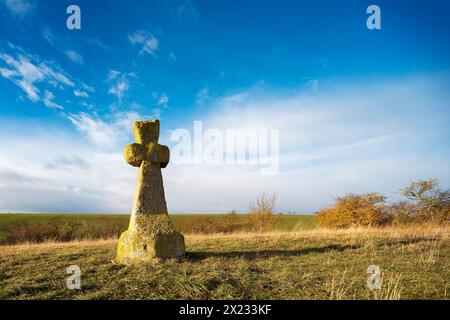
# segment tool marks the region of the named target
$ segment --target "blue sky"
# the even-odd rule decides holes
[[[131,124],[135,119],[161,118],[161,142],[173,147],[169,133],[178,128],[192,129],[194,120],[202,120],[205,128],[272,128],[280,130],[280,173],[264,177],[252,166],[227,166],[169,165],[164,174],[169,212],[225,212],[232,209],[246,211],[251,200],[263,191],[277,193],[279,211],[312,212],[327,204],[336,196],[349,192],[379,191],[395,199],[399,188],[418,178],[437,177],[444,188],[450,186],[449,146],[450,80],[449,1],[443,1],[167,1],[66,1],[0,0],[0,188],[0,210],[36,212],[129,212],[137,171],[123,162],[122,147],[132,141]],[[81,30],[68,30],[66,26],[66,7],[76,3],[81,9]],[[381,7],[382,30],[368,30],[366,9],[371,3]]]

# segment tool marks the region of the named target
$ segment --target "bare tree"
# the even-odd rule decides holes
[[[280,221],[280,217],[274,214],[275,210],[276,200],[276,194],[274,193],[268,197],[264,192],[258,197],[256,198],[255,203],[251,206],[248,218],[250,227],[254,231],[262,232],[266,231],[273,230]]]

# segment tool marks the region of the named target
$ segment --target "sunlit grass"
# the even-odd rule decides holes
[[[330,299],[447,299],[448,281],[450,275],[448,227],[423,226],[411,228],[401,228],[332,230],[320,229],[291,232],[251,233],[203,235],[186,235],[187,256],[180,259],[157,260],[150,264],[134,266],[123,266],[114,263],[116,240],[81,241],[65,243],[26,244],[0,247],[0,298],[7,299]],[[65,287],[66,267],[74,264],[80,266],[82,273],[82,290],[71,291]],[[367,267],[373,264],[379,266],[382,272],[382,287],[379,291],[366,289]]]

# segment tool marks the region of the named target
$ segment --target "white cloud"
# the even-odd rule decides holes
[[[73,92],[75,96],[80,97],[85,97],[85,98],[89,97],[89,94],[87,92],[75,89]]]
[[[192,1],[188,0],[183,3],[177,8],[176,13],[177,17],[181,19],[186,19],[195,21],[198,20],[199,16],[198,10],[197,10]]]
[[[162,93],[157,103],[158,105],[167,106],[169,100],[168,96],[164,93]]]
[[[319,85],[319,81],[316,79],[312,79],[307,82],[307,86],[311,88],[312,92],[316,93],[318,91]]]
[[[25,0],[3,0],[4,3],[13,14],[19,16],[25,16],[33,7],[29,1]]]
[[[177,61],[177,59],[176,55],[172,52],[170,52],[168,56],[169,61],[173,61],[173,62]]]
[[[86,160],[76,155],[71,155],[73,156],[62,156],[55,159],[51,161],[49,161],[44,164],[44,168],[49,169],[55,169],[53,170],[64,168],[62,169],[68,170],[77,169],[81,169],[87,173],[90,170],[91,166]]]
[[[85,38],[84,40],[89,43],[99,47],[105,50],[110,50],[111,48],[100,40],[101,39],[95,38]]]
[[[133,73],[125,73],[115,70],[110,70],[106,82],[110,84],[110,86],[108,90],[108,94],[114,95],[117,99],[119,104],[121,104],[126,92],[127,92],[130,87],[129,79],[137,76]]]
[[[86,113],[82,113],[71,115],[68,118],[78,130],[86,135],[92,142],[101,146],[112,146],[115,142],[115,134],[113,127],[99,119],[95,119]]]
[[[204,129],[213,128],[224,130],[233,128],[256,129],[280,129],[280,173],[274,176],[261,176],[259,166],[245,165],[240,166],[188,165],[171,164],[165,172],[165,181],[169,207],[174,211],[195,212],[199,210],[224,212],[231,209],[245,210],[250,200],[261,192],[277,192],[279,197],[279,209],[284,211],[313,212],[328,204],[334,197],[350,192],[362,192],[377,191],[393,198],[398,197],[398,189],[419,178],[435,177],[441,180],[444,187],[450,187],[450,168],[447,163],[448,149],[443,148],[443,142],[450,139],[450,131],[444,127],[449,116],[448,103],[450,96],[447,90],[450,80],[449,74],[442,75],[436,74],[390,80],[382,79],[368,84],[361,80],[333,82],[321,81],[321,92],[312,93],[308,90],[295,94],[263,88],[253,89],[214,99],[210,96],[208,107],[189,117],[184,125],[179,125],[193,132],[193,119],[203,120]],[[196,190],[188,195],[183,195],[183,190]],[[166,141],[171,147],[176,142]]]
[[[376,83],[368,84],[360,80],[348,82],[327,83],[321,80],[321,90],[315,94],[301,92],[296,94],[267,89],[245,91],[209,100],[210,105],[199,114],[187,113],[184,122],[171,125],[167,122],[161,122],[161,143],[174,147],[175,142],[170,141],[170,130],[182,127],[192,130],[192,119],[203,120],[204,128],[280,128],[280,174],[272,176],[262,176],[257,166],[176,165],[172,161],[163,172],[167,203],[170,212],[225,212],[234,208],[239,211],[247,210],[250,202],[262,191],[278,193],[278,210],[302,213],[312,212],[329,203],[333,197],[349,192],[377,191],[394,198],[399,188],[418,178],[437,177],[444,188],[450,188],[450,170],[446,145],[450,134],[448,127],[449,76],[428,75],[393,80],[380,79]],[[53,127],[37,128],[27,124],[13,124],[0,128],[0,172],[0,209],[49,212],[130,212],[138,170],[124,163],[122,151],[124,145],[133,142],[131,124],[132,120],[148,118],[136,113],[124,113],[107,118],[101,118],[85,113],[73,115],[71,120],[80,132],[88,137],[91,143]]]
[[[54,102],[54,97],[53,93],[47,90],[45,90],[44,94],[43,103],[48,107],[54,109],[58,109],[60,110],[64,109],[63,107],[58,104]]]
[[[205,104],[210,97],[210,91],[209,86],[205,85],[196,95],[196,104],[201,106]]]
[[[157,49],[158,49],[159,43],[158,39],[148,32],[143,30],[139,30],[134,33],[129,35],[128,34],[128,39],[132,44],[136,44],[141,45],[141,48],[139,54],[143,55],[144,54],[148,54],[154,56]]]
[[[122,73],[116,70],[110,70],[110,72],[108,74],[107,80],[105,81],[110,82],[118,78],[121,74]]]
[[[153,108],[152,110],[152,114],[151,118],[154,119],[161,119],[161,116],[162,112],[161,108]]]
[[[2,68],[1,75],[7,79],[11,80],[25,92],[30,100],[34,102],[39,100],[39,89],[33,84],[36,82],[40,82],[45,79],[45,75],[43,71],[37,66],[32,63],[24,56],[19,56],[17,60],[8,54],[0,53],[0,59],[4,61],[8,66],[14,69],[10,69]]]
[[[5,78],[8,79],[20,75],[16,71],[4,68],[0,68],[0,75]]]
[[[87,91],[93,93],[91,92],[95,92],[95,88],[86,84],[82,84],[83,89]]]
[[[84,64],[84,60],[82,56],[82,55],[77,52],[73,50],[68,50],[66,51],[65,52],[66,56],[72,61],[78,64]]]
[[[153,92],[152,95],[157,105],[163,107],[163,108],[167,108],[168,106],[169,98],[167,94],[163,92],[161,93]]]
[[[125,79],[121,79],[123,80],[119,81],[115,84],[109,88],[108,93],[116,96],[119,102],[121,102],[123,98],[125,93],[129,88],[129,84],[127,80]]]
[[[65,38],[60,37],[50,29],[47,28],[43,30],[41,34],[44,39],[51,45],[56,49],[60,51],[69,59],[73,62],[82,65],[84,64],[84,59],[82,55],[78,52],[72,49],[68,49],[68,44],[69,44]]]
[[[99,118],[89,114],[83,112],[69,115],[68,118],[77,129],[77,130],[86,135],[89,140],[95,144],[102,147],[114,147],[118,142],[131,135],[131,129],[133,121],[140,119],[141,117],[138,113],[134,112],[117,113],[111,121],[107,122]]]
[[[12,124],[7,130],[0,130],[0,146],[4,151],[0,155],[0,212],[11,211],[42,212],[57,212],[126,213],[130,211],[136,176],[136,169],[124,163],[122,150],[105,152],[64,131],[59,130],[52,126],[38,127],[27,123],[27,131],[13,131],[25,124]]]
[[[89,110],[93,110],[94,108],[94,104],[89,103],[85,101],[81,101],[79,104]]]
[[[0,52],[0,61],[4,62],[6,67],[0,68],[0,75],[6,79],[11,81],[25,92],[28,99],[35,102],[45,99],[44,102],[47,106],[49,101],[48,97],[49,95],[44,92],[46,96],[42,97],[40,95],[41,90],[38,88],[38,84],[42,83],[46,83],[50,85],[61,89],[65,87],[71,87],[75,86],[74,82],[61,70],[56,67],[51,67],[39,58],[28,54],[19,49],[19,52],[16,57],[9,54]]]
[[[42,36],[49,44],[54,45],[56,40],[57,40],[55,35],[51,30],[47,29],[46,29],[42,32]]]

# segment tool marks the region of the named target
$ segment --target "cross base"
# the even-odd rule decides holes
[[[175,230],[167,214],[152,214],[150,215],[144,215],[136,216],[134,223],[130,225],[129,229],[121,234],[119,239],[116,260],[121,263],[130,264],[138,262],[143,262],[150,261],[156,258],[171,258],[180,257],[185,254],[184,236]]]

